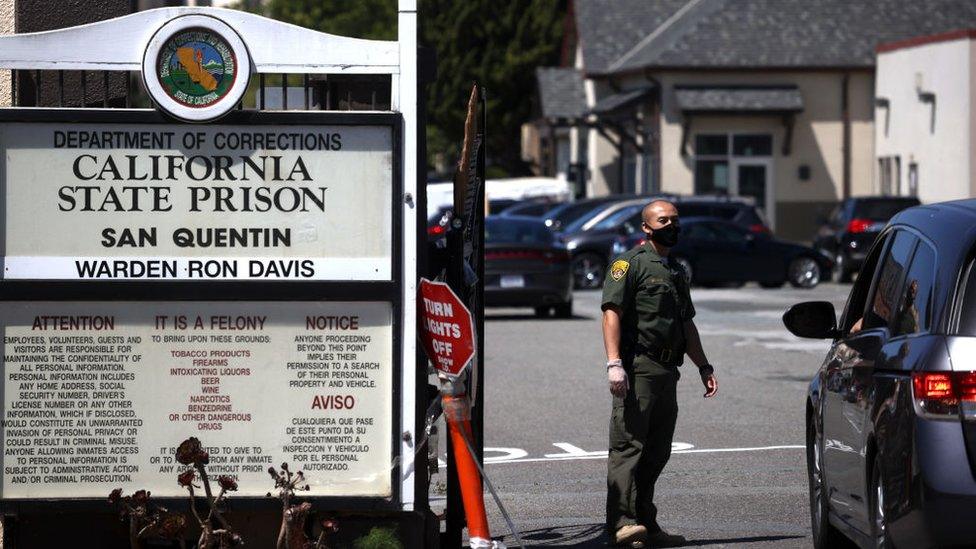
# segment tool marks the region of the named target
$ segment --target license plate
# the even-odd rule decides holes
[[[500,286],[503,288],[511,288],[524,287],[525,284],[523,275],[502,275],[500,281]]]

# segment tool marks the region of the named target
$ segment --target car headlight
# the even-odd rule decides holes
[[[570,251],[574,250],[578,245],[578,242],[574,241],[570,241],[566,243],[566,249]]]

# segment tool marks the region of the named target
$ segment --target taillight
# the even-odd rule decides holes
[[[861,233],[866,231],[870,226],[874,224],[873,220],[857,218],[850,221],[847,226],[847,231],[851,233]]]
[[[958,418],[961,410],[964,418],[970,420],[976,420],[976,372],[915,372],[913,376],[913,395],[917,412],[922,416],[945,419]]]
[[[427,231],[428,235],[432,236],[436,236],[444,234],[446,230],[445,226],[439,224],[428,227]]]
[[[750,232],[754,233],[765,234],[771,234],[770,229],[763,224],[752,224],[749,228]]]

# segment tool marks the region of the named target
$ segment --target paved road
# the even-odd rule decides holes
[[[667,530],[686,535],[694,547],[810,547],[810,537],[803,443],[803,401],[807,383],[822,361],[828,343],[797,339],[784,330],[780,318],[787,306],[803,300],[828,299],[840,310],[850,287],[826,284],[809,291],[789,289],[765,290],[752,285],[737,289],[696,289],[693,293],[706,352],[716,369],[720,387],[717,397],[705,401],[696,371],[685,366],[679,386],[679,418],[675,438],[675,452],[658,485],[660,520]],[[607,429],[611,401],[606,386],[600,323],[599,292],[577,292],[575,299],[576,317],[567,320],[535,319],[528,309],[489,310],[486,325],[486,445],[487,471],[529,547],[605,547],[604,519]],[[507,534],[507,526],[489,501],[493,535]]]

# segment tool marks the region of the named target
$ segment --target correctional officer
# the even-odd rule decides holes
[[[616,544],[636,546],[676,546],[685,543],[685,537],[665,533],[657,522],[657,509],[653,501],[655,483],[669,458],[677,414],[676,389],[678,370],[686,353],[698,367],[706,398],[717,394],[717,381],[703,351],[698,331],[693,320],[695,313],[691,300],[686,276],[682,268],[668,259],[669,250],[677,243],[680,230],[677,208],[671,202],[656,200],[642,210],[642,231],[648,235],[646,243],[622,255],[613,262],[606,277],[603,294],[603,330],[609,386],[613,401],[609,438],[607,522],[611,538]]]

